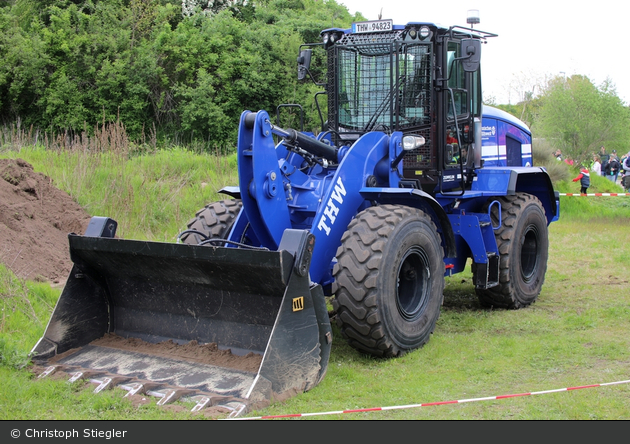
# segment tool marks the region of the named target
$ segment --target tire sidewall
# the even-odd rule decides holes
[[[523,210],[519,218],[517,226],[513,234],[513,243],[514,249],[511,255],[512,259],[509,266],[510,280],[513,284],[516,291],[515,294],[519,302],[524,305],[529,305],[537,298],[541,290],[546,272],[548,256],[548,242],[546,218],[540,206],[531,200]],[[523,265],[522,256],[524,245],[525,236],[533,237],[535,235],[537,244],[535,254],[536,258],[535,269],[528,280],[524,278],[522,270]]]
[[[382,290],[377,292],[379,314],[388,336],[397,347],[403,350],[414,349],[425,343],[432,332],[439,316],[443,298],[444,274],[443,252],[435,228],[432,223],[427,223],[426,219],[412,218],[401,221],[391,233],[384,245],[381,266],[377,286]],[[428,260],[429,278],[426,288],[425,300],[420,302],[423,306],[417,316],[412,320],[405,319],[400,313],[397,303],[397,289],[398,273],[402,262],[410,250],[418,247]]]

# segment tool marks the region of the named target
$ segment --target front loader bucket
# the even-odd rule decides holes
[[[135,393],[139,390],[159,396],[162,403],[181,397],[197,401],[196,410],[202,404],[228,407],[235,416],[314,387],[324,378],[331,347],[331,331],[322,288],[310,282],[308,271],[315,238],[304,230],[286,230],[278,251],[272,251],[127,240],[105,237],[69,235],[70,253],[74,266],[43,336],[32,350],[33,362],[47,366],[46,373],[57,369],[98,382],[100,389],[106,381]]]

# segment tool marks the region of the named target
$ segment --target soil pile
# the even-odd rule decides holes
[[[43,174],[35,172],[31,164],[21,159],[0,159],[0,262],[6,266],[18,277],[31,280],[60,284],[64,283],[72,267],[72,263],[69,256],[68,233],[84,234],[91,217],[71,196],[55,187],[51,179]]]

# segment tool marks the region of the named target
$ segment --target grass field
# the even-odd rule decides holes
[[[382,360],[365,356],[346,345],[335,326],[333,347],[326,378],[311,391],[256,412],[249,416],[296,414],[406,405],[498,396],[628,380],[630,376],[630,282],[630,198],[599,198],[561,197],[563,212],[560,221],[550,225],[550,258],[544,287],[538,301],[530,307],[520,310],[492,310],[481,308],[475,295],[469,271],[447,278],[444,306],[433,336],[425,346],[398,359]],[[20,281],[6,268],[0,267],[1,318],[0,323],[0,420],[171,419],[183,420],[197,418],[192,414],[159,407],[151,403],[136,408],[121,396],[125,393],[120,388],[94,395],[89,385],[34,379],[27,366],[27,354],[41,335],[60,291],[44,284]],[[398,420],[587,420],[591,419],[630,420],[630,383],[497,400],[315,417],[313,419]],[[186,193],[204,179],[194,167],[202,161],[177,153],[194,183],[183,184],[181,192]],[[54,178],[54,162],[38,153],[27,160]],[[164,172],[152,176],[164,181],[177,175],[156,164],[148,170]],[[157,229],[145,230],[138,228],[132,234],[159,237],[170,237]],[[174,231],[181,223],[180,219],[164,216]],[[139,214],[153,218],[148,203],[144,208]],[[211,199],[211,195],[201,195],[198,200]],[[192,201],[187,206],[194,208],[200,202]],[[171,161],[165,153],[165,165]]]
[[[630,378],[630,252],[619,240],[630,241],[630,226],[614,221],[562,221],[550,226],[550,260],[545,284],[538,301],[529,308],[515,311],[481,309],[471,285],[471,276],[468,272],[447,279],[444,306],[433,337],[425,347],[396,360],[382,361],[364,357],[340,341],[336,342],[328,373],[323,383],[309,393],[258,413],[270,415],[418,404],[540,391],[626,380]],[[557,419],[630,419],[630,384],[526,397],[382,412],[352,414],[342,416],[366,419]]]

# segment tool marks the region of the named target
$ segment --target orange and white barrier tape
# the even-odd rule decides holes
[[[529,396],[571,391],[589,388],[600,387],[630,383],[629,379],[620,381],[588,385],[532,392],[475,398],[458,400],[433,402],[427,403],[396,406],[367,408],[346,410],[311,413],[306,413],[279,415],[275,415],[252,417],[244,417],[226,418],[230,420],[249,420],[272,419],[300,418],[304,417],[328,415],[333,415],[379,411],[398,410],[433,406],[474,402],[493,400],[498,400],[517,397]]]
[[[598,196],[596,197],[605,196],[614,196],[612,197],[621,196],[630,196],[630,193],[589,193],[585,194],[575,193],[559,193],[559,196],[566,196],[583,197]]]

